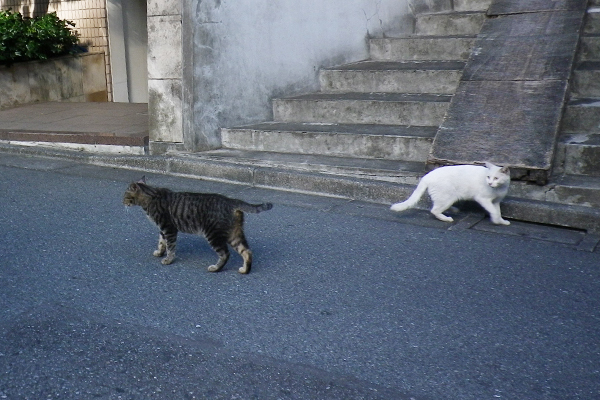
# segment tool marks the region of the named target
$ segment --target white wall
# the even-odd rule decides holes
[[[148,102],[148,79],[147,56],[148,41],[147,30],[146,0],[107,0],[107,6],[109,41],[111,56],[112,82],[113,88],[113,101],[118,102],[126,102],[143,103]]]
[[[390,36],[412,32],[413,23],[407,0],[191,0],[182,2],[184,71],[183,78],[184,101],[192,102],[183,118],[192,120],[185,135],[188,146],[198,149],[220,147],[219,128],[271,119],[271,98],[318,90],[317,75],[319,68],[368,58],[368,37]]]

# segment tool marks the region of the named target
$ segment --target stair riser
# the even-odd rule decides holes
[[[415,32],[420,35],[477,35],[480,31],[486,15],[482,13],[471,13],[469,14],[426,14],[418,15],[416,21]]]
[[[586,15],[586,21],[584,27],[584,33],[600,33],[600,14],[599,12],[595,12],[591,13],[589,11]]]
[[[404,198],[408,197],[415,186],[372,181],[325,174],[318,174],[295,171],[283,170],[274,168],[250,167],[233,163],[223,163],[208,161],[196,161],[192,163],[182,162],[174,162],[169,165],[169,173],[185,175],[201,176],[211,180],[229,182],[257,187],[263,187],[289,191],[301,192],[327,196],[361,200],[379,203],[390,204]]]
[[[422,71],[418,70],[406,71],[358,71],[336,70],[323,70],[320,74],[321,89],[325,92],[382,92],[391,93],[395,92],[418,93],[453,94],[458,86],[462,71]]]
[[[564,204],[573,204],[596,208],[600,207],[600,189],[596,188],[567,187],[558,185],[553,189],[551,197],[549,195],[548,201]]]
[[[564,173],[569,174],[593,176],[600,176],[600,146],[589,146],[578,144],[563,144],[559,144],[557,151],[562,154],[564,166]],[[597,200],[600,201],[600,196]]]
[[[492,1],[493,0],[454,0],[453,3],[455,11],[487,11]]]
[[[411,8],[414,14],[429,13],[455,11],[486,11],[490,6],[492,0],[411,0]]]
[[[403,61],[450,60],[467,60],[475,42],[475,38],[444,38],[413,37],[409,38],[392,38],[370,39],[370,55],[373,60],[392,61]]]
[[[564,114],[561,126],[563,132],[593,132],[598,130],[600,126],[600,101],[598,107],[586,106],[588,107],[580,106],[567,106],[566,110]]]
[[[382,136],[347,134],[285,132],[276,132],[241,129],[222,129],[222,135],[223,145],[228,148],[248,150],[335,156],[386,159],[424,162],[429,152],[432,138]]]
[[[397,185],[382,182],[380,183],[370,181],[356,180],[347,178],[328,175],[300,174],[286,171],[257,170],[254,181],[255,186],[288,190],[321,195],[351,199],[361,199],[361,201],[366,201],[385,204],[391,204],[409,196],[413,189],[413,186]]]
[[[596,37],[584,36],[581,40],[581,45],[578,57],[579,61],[600,61],[600,37]]]
[[[273,103],[275,121],[290,122],[346,123],[355,124],[376,124],[399,125],[432,126],[437,126],[441,124],[445,113],[449,106],[449,102],[396,102],[388,101],[384,102],[360,100],[335,100],[327,101],[309,100],[275,99]]]
[[[573,76],[572,96],[578,98],[589,98],[600,97],[600,70],[575,70]]]

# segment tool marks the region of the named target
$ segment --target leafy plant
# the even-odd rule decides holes
[[[72,29],[75,25],[72,21],[60,20],[54,12],[37,18],[23,18],[22,14],[9,11],[0,11],[0,64],[10,65],[15,62],[40,59],[44,60],[48,58],[77,52],[75,46],[78,41],[78,34]]]

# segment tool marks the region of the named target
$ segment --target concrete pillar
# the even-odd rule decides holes
[[[181,0],[148,0],[148,60],[149,124],[149,146],[151,154],[160,154],[170,150],[182,150],[184,138],[183,129],[183,108],[182,81],[183,77],[182,62],[182,12]]]

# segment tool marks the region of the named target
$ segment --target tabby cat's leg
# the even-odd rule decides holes
[[[238,272],[242,274],[247,274],[250,272],[252,264],[252,253],[246,240],[243,230],[244,214],[239,210],[234,213],[234,221],[233,228],[230,233],[228,243],[234,249],[242,256],[244,263],[242,267],[238,269]]]
[[[209,243],[214,250],[216,251],[219,256],[219,259],[216,264],[208,267],[208,272],[216,272],[220,271],[227,262],[229,258],[229,251],[227,245],[227,241],[225,238],[218,236],[220,237],[213,237],[209,239]]]
[[[241,236],[239,236],[230,240],[229,244],[243,257],[244,263],[242,267],[238,269],[238,272],[242,274],[247,274],[250,272],[252,264],[252,253],[242,231]]]
[[[159,234],[158,249],[153,252],[153,254],[155,257],[159,257],[163,256],[166,250],[166,241],[164,238],[162,233]]]
[[[161,260],[161,263],[165,265],[171,264],[175,258],[175,252],[177,236],[177,231],[173,232],[162,232],[161,235],[164,241],[166,249],[166,257]]]

